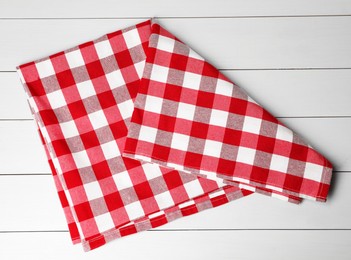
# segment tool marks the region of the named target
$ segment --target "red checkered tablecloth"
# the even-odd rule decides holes
[[[325,202],[328,193],[332,172],[332,166],[330,162],[287,127],[246,94],[245,91],[232,82],[206,60],[166,29],[155,23],[152,27],[145,67],[138,92],[123,155],[141,160],[155,163],[210,179],[218,180],[250,190],[297,202],[304,198]]]
[[[94,249],[113,239],[162,225],[180,217],[196,213],[207,208],[217,206],[251,193],[239,188],[169,169],[150,163],[145,163],[121,156],[127,133],[127,129],[133,109],[133,101],[137,93],[145,61],[152,21],[148,20],[56,54],[19,66],[18,71],[26,91],[31,109],[38,126],[39,133],[46,151],[60,199],[66,215],[73,243],[82,242],[85,250]]]
[[[81,242],[85,251],[97,248],[111,240],[162,225],[178,218],[220,205],[255,192],[261,193],[298,203],[303,197],[325,202],[331,178],[331,164],[293,132],[277,120],[210,64],[181,41],[154,21],[150,19],[58,53],[18,66],[17,70],[27,94],[28,102],[50,165],[59,197],[64,210],[73,244]]]

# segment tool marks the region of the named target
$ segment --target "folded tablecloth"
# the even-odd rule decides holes
[[[329,188],[332,172],[332,166],[330,162],[261,106],[246,94],[246,92],[228,79],[217,69],[197,53],[166,29],[156,23],[152,26],[145,66],[135,104],[124,152],[125,156],[151,162],[200,176],[234,185],[254,191],[269,194],[297,203],[303,198],[325,202]]]
[[[17,69],[28,96],[28,101],[50,164],[56,186],[67,220],[73,243],[81,242],[86,251],[96,248],[113,239],[162,225],[179,217],[196,213],[205,209],[223,204],[251,193],[236,187],[169,169],[150,163],[144,163],[121,156],[133,107],[133,101],[139,88],[140,79],[145,63],[151,29],[151,19],[103,36],[97,39],[41,59],[21,65]]]
[[[175,219],[226,203],[250,194],[254,191],[278,197],[293,202],[299,202],[301,197],[325,201],[331,179],[331,165],[328,161],[272,116],[217,70],[181,41],[151,19],[117,31],[61,52],[18,66],[18,71],[48,159],[73,243],[81,242],[85,251],[99,247],[110,240],[159,226]]]

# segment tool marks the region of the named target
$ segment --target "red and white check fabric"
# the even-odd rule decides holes
[[[134,107],[133,102],[139,90],[140,78],[143,73],[149,49],[149,41],[151,34],[151,19],[143,22],[103,36],[75,47],[35,61],[21,65],[17,69],[27,94],[30,107],[39,131],[40,136],[47,155],[61,203],[67,220],[71,237],[74,243],[81,243],[86,251],[96,248],[113,239],[156,227],[178,218],[226,203],[252,193],[224,183],[220,180],[215,181],[164,167],[151,163],[146,163],[121,156],[125,143],[129,123]]]
[[[153,23],[147,54],[145,68],[142,76],[128,133],[123,155],[140,160],[157,164],[233,185],[253,191],[268,194],[294,202],[299,202],[302,197],[318,201],[326,201],[332,173],[332,164],[296,134],[280,122],[202,57],[176,37],[157,23]]]

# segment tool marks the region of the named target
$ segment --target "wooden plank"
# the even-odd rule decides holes
[[[351,78],[351,69],[346,70],[279,70],[257,71],[223,71],[226,75],[249,93],[255,100],[261,104],[273,114],[279,117],[301,117],[324,116],[351,116],[351,102],[349,102]],[[24,91],[17,74],[13,72],[2,72],[0,76],[0,119],[31,119],[32,117],[26,101]]]
[[[227,18],[211,19],[200,18],[196,19],[160,19],[159,23],[179,37],[218,68],[229,69],[256,69],[279,68],[351,68],[351,34],[349,29],[351,22],[351,16],[339,17],[266,18],[238,19]],[[0,71],[13,71],[15,66],[56,52],[97,37],[103,34],[143,21],[145,19],[108,19],[38,20],[0,20],[0,34],[2,35],[0,55]]]
[[[349,203],[351,196],[349,190],[351,183],[351,172],[346,173],[335,173],[331,192],[327,203],[319,203],[305,200],[301,205],[287,203],[280,200],[257,194],[249,196],[210,210],[206,210],[201,213],[179,219],[156,229],[161,230],[218,229],[351,229],[351,210]],[[45,231],[68,230],[58,198],[52,177],[48,175],[20,175],[4,176],[0,174],[0,192],[4,195],[0,197],[0,204],[3,212],[0,223],[0,232],[21,231]]]
[[[168,0],[153,0],[152,2],[146,1],[131,0],[127,2],[115,1],[109,0],[102,3],[96,1],[90,0],[71,1],[67,0],[57,1],[51,1],[50,4],[43,0],[29,1],[14,0],[0,3],[0,18],[35,18],[39,17],[44,18],[65,18],[70,17],[79,18],[124,17],[148,17],[153,16],[172,17],[229,16],[261,16],[284,15],[333,15],[351,14],[351,5],[349,1],[341,0],[330,1],[326,0],[309,0],[311,1],[293,0],[282,1],[276,0],[268,0],[264,1],[256,0],[234,0],[230,1],[222,0],[215,1],[205,0],[195,0],[191,1],[181,0],[176,1]]]
[[[49,259],[53,260],[70,259],[83,260],[96,259],[165,259],[245,259],[267,259],[272,260],[291,259],[308,260],[312,259],[327,260],[331,259],[346,260],[351,259],[351,231],[342,231],[215,231],[172,232],[168,231],[158,232],[145,232],[113,241],[103,247],[87,253],[83,252],[80,246],[71,246],[68,233],[40,233],[0,234],[0,242],[2,246],[0,253],[0,259],[23,259],[34,260]]]
[[[48,173],[49,169],[43,149],[37,133],[34,121],[0,121],[0,157],[0,173],[9,173],[13,174],[20,173],[24,174],[29,173]],[[306,139],[314,147],[329,159],[333,163],[335,171],[351,171],[351,152],[349,148],[351,145],[351,118],[284,118],[282,121]]]

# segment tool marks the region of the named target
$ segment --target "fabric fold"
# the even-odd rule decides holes
[[[121,156],[124,145],[133,108],[133,102],[139,89],[141,73],[143,73],[151,30],[151,19],[55,54],[18,66],[17,69],[26,92],[30,108],[38,128],[39,134],[49,162],[56,187],[66,218],[72,241],[74,244],[81,242],[85,251],[95,249],[114,239],[163,225],[178,218],[197,213],[203,210],[221,205],[252,193],[218,181],[211,180],[154,164],[147,163]]]
[[[332,174],[332,164],[294,132],[273,116],[212,65],[182,41],[157,23],[153,22],[144,72],[142,76],[124,150],[124,155],[133,158],[148,162],[153,162],[164,166],[228,184],[298,203],[303,198],[326,202]]]
[[[329,161],[273,116],[196,52],[153,19],[149,19],[71,48],[16,67],[20,78],[48,160],[73,243],[82,243],[85,251],[95,249],[114,239],[163,225],[173,220],[221,205],[256,192],[296,203],[306,198],[318,201],[326,201],[332,173],[332,166]]]

